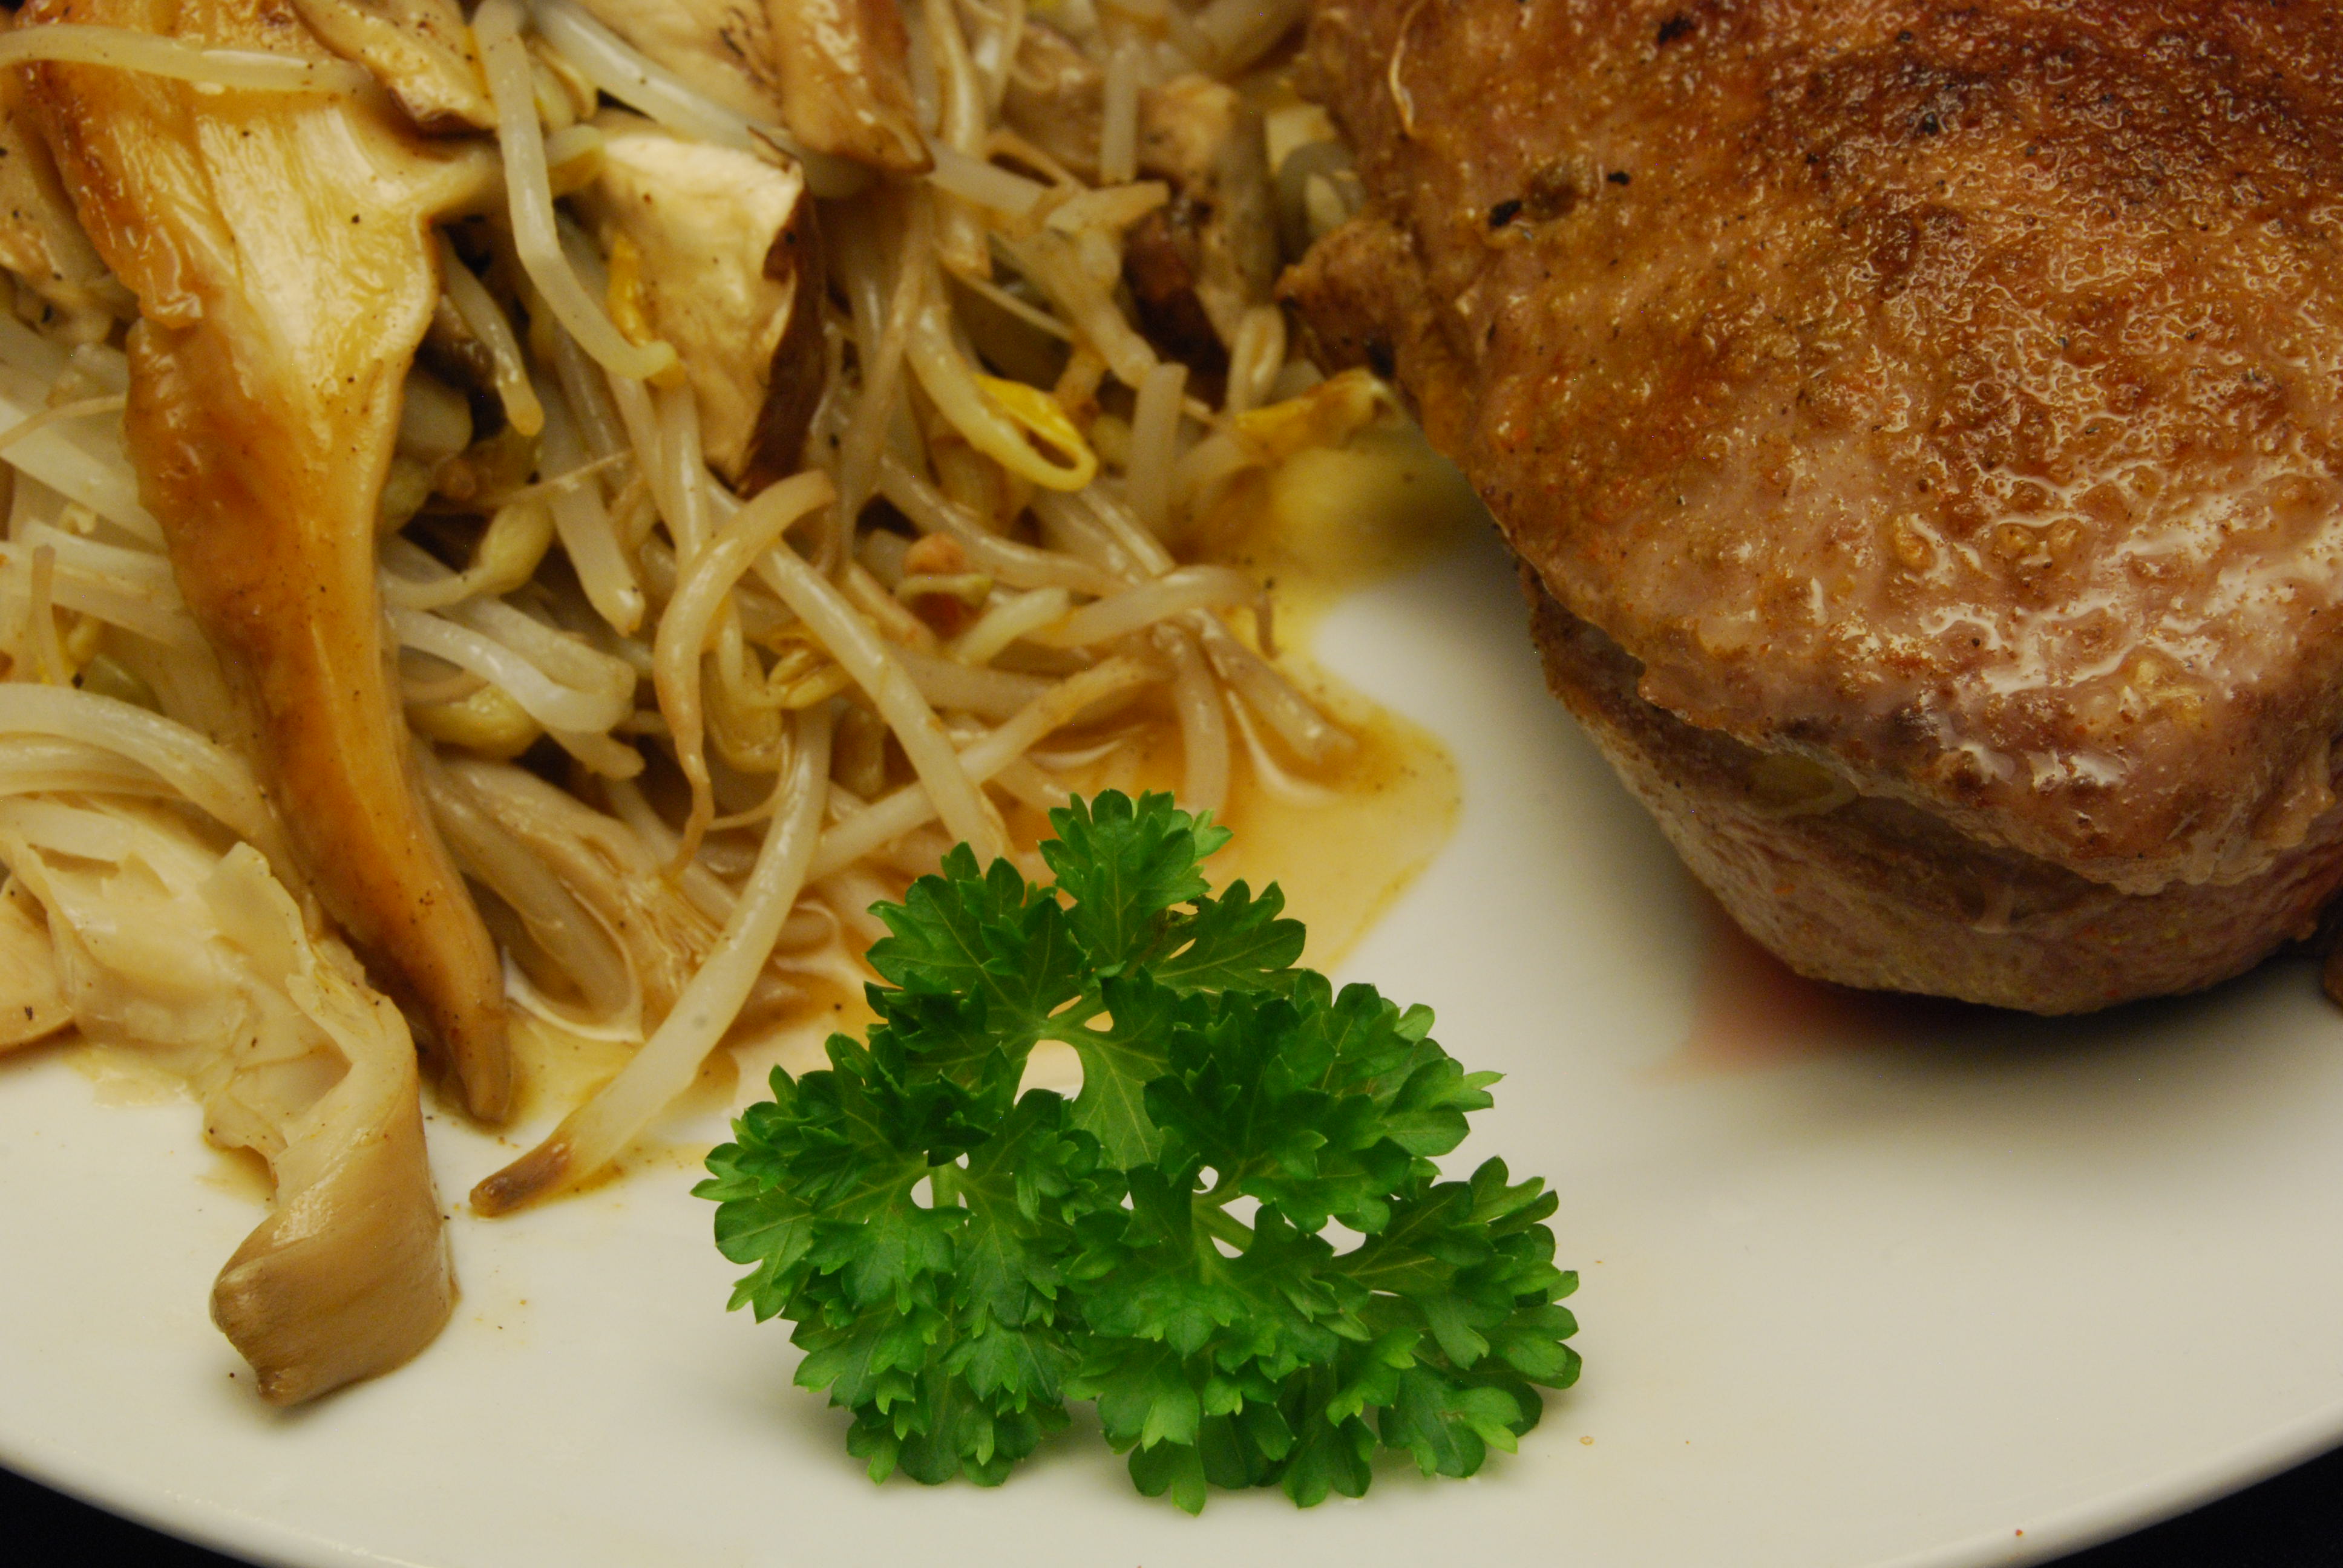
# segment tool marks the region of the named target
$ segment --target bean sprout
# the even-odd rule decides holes
[[[441,299],[422,368],[389,367],[407,392],[397,487],[376,541],[377,591],[396,646],[416,790],[503,944],[508,1000],[558,1028],[638,1048],[613,1080],[473,1198],[497,1213],[582,1182],[649,1125],[712,1050],[853,968],[877,928],[864,911],[958,841],[1029,864],[1036,818],[1089,779],[1176,736],[1176,790],[1192,809],[1221,810],[1252,789],[1299,800],[1354,743],[1275,664],[1262,586],[1251,570],[1191,554],[1202,504],[1303,446],[1336,442],[1383,404],[1347,384],[1305,406],[1277,399],[1309,384],[1265,287],[1229,305],[1226,367],[1186,365],[1139,319],[1122,276],[1134,226],[1279,223],[1277,192],[1221,203],[1165,164],[1167,79],[1199,60],[1232,79],[1291,28],[1295,0],[1139,0],[1101,22],[1078,0],[1029,21],[1027,0],[906,0],[930,163],[921,174],[885,172],[818,148],[813,125],[752,119],[616,6],[593,16],[572,0],[481,0],[472,19],[504,173],[501,199],[446,220],[430,250]],[[301,874],[238,738],[228,689],[194,621],[132,461],[140,392],[121,320],[95,343],[0,314],[0,790],[55,835],[101,830],[96,813],[40,813],[74,793],[179,800],[255,845],[297,892]],[[657,273],[594,195],[639,124],[597,95],[658,123],[661,156],[751,153],[802,207],[752,253],[732,210],[675,211],[674,273]],[[25,25],[0,35],[0,62],[70,59],[227,87],[377,101],[367,68],[348,61],[208,49],[124,29]],[[1092,143],[1070,146],[1014,117],[1037,45],[1076,49],[1094,82]],[[769,287],[775,315],[752,320],[744,299]],[[1261,233],[1183,236],[1240,249]]]

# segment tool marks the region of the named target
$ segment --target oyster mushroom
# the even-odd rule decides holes
[[[894,0],[671,0],[653,6],[636,0],[579,0],[587,12],[702,95],[753,120],[781,123],[807,148],[897,172],[924,172],[931,162],[919,131],[908,66],[908,35]]]
[[[1007,124],[1061,163],[1094,177],[1098,167],[1103,119],[1104,81],[1102,68],[1063,34],[1043,22],[1029,19],[1021,35],[1017,58],[1005,84],[1001,112]]]
[[[777,51],[766,6],[758,0],[674,0],[669,4],[644,5],[638,0],[578,0],[581,8],[621,38],[706,97],[749,119],[771,124],[781,120],[780,82]]]
[[[375,528],[382,488],[399,431],[403,381],[439,293],[431,219],[492,189],[496,165],[485,143],[427,143],[374,100],[216,91],[115,69],[47,64],[32,68],[29,95],[95,246],[137,297],[144,315],[128,339],[131,376],[125,431],[146,505],[162,521],[184,598],[229,675],[255,755],[318,898],[446,1058],[474,1114],[500,1119],[511,1093],[500,969],[490,939],[409,783],[406,731],[384,645],[375,580]],[[166,33],[210,45],[326,57],[327,51],[297,18],[255,0],[33,0],[29,22],[92,22]]]
[[[734,487],[754,490],[794,470],[822,383],[820,313],[823,272],[813,208],[801,172],[739,151],[674,136],[649,120],[620,111],[603,111],[593,122],[605,135],[600,169],[593,182],[570,198],[613,258],[613,293],[625,295],[651,334],[674,345],[695,397],[706,456]]]
[[[1245,310],[1268,301],[1278,262],[1273,196],[1261,114],[1237,90],[1207,75],[1191,73],[1141,90],[1138,102],[1137,157],[1140,175],[1169,183],[1172,199],[1132,226],[1126,238],[1126,278],[1149,336],[1186,362],[1212,361],[1232,343]],[[1099,65],[1044,23],[1027,24],[1002,107],[1007,122],[1051,156],[1090,177],[1097,176],[1103,116],[1103,74]]]
[[[0,266],[26,282],[47,306],[65,320],[71,338],[85,341],[102,340],[113,324],[116,306],[128,307],[127,298],[82,231],[55,166],[40,136],[15,72],[0,72]],[[0,12],[0,34],[15,26],[14,14]]]
[[[1141,172],[1169,180],[1174,192],[1170,205],[1150,216],[1149,223],[1161,226],[1161,237],[1189,268],[1194,298],[1224,346],[1231,344],[1245,310],[1268,300],[1278,266],[1273,205],[1260,113],[1229,85],[1192,73],[1145,91],[1141,95],[1138,153]],[[1133,230],[1133,240],[1141,239],[1145,225]]]
[[[414,1049],[399,1012],[366,985],[354,960],[332,940],[313,935],[260,852],[242,843],[226,849],[169,807],[111,799],[75,805],[16,797],[0,800],[0,859],[43,909],[56,991],[85,1038],[134,1052],[185,1078],[203,1105],[206,1138],[218,1147],[249,1149],[267,1161],[277,1185],[274,1210],[234,1253],[214,1283],[213,1319],[254,1368],[263,1398],[295,1403],[402,1364],[435,1337],[452,1308],[453,1280],[424,1151]]]
[[[924,172],[931,160],[917,126],[908,67],[908,37],[894,0],[771,0],[769,6],[779,52],[785,122],[799,139],[810,148],[898,172]]]
[[[478,59],[462,13],[452,0],[294,0],[295,9],[329,50],[367,66],[419,128],[434,133],[492,128],[496,121]]]
[[[598,1024],[632,1022],[647,1032],[656,1029],[722,938],[722,921],[666,876],[631,834],[617,831],[612,820],[519,767],[478,759],[450,758],[426,784],[431,804],[449,824],[448,837],[468,872],[505,900],[533,941],[513,945],[524,956],[531,945],[573,979],[615,984],[623,1000],[603,1008]],[[746,1031],[773,1021],[800,993],[777,969],[761,972],[734,1027]],[[698,890],[729,914],[729,890],[700,881]],[[582,932],[566,939],[544,919],[552,910]],[[578,960],[598,960],[598,972]]]

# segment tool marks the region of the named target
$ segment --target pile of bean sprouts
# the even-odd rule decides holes
[[[1213,392],[1143,334],[1121,277],[1124,233],[1172,195],[1138,167],[1139,95],[1189,72],[1270,91],[1269,57],[1299,19],[1297,0],[1059,0],[1047,19],[1105,74],[1098,179],[1079,177],[1003,123],[1028,0],[910,0],[912,84],[935,167],[906,178],[816,155],[699,94],[564,0],[483,0],[471,21],[497,115],[507,206],[442,233],[445,302],[492,358],[502,427],[484,433],[447,389],[412,377],[378,550],[381,598],[397,643],[420,789],[505,952],[511,1000],[569,1030],[641,1045],[549,1143],[578,1175],[599,1167],[664,1108],[727,1034],[782,1015],[815,976],[846,977],[876,927],[865,911],[960,841],[1033,865],[1005,825],[1016,808],[1051,808],[1103,759],[1176,729],[1183,805],[1222,809],[1234,768],[1297,792],[1354,744],[1278,670],[1262,584],[1182,549],[1232,480],[1309,440],[1338,440],[1365,402],[1291,355],[1281,309],[1265,296],[1245,307]],[[126,792],[188,802],[257,847],[298,890],[281,830],[241,755],[225,685],[184,605],[122,444],[126,302],[75,313],[43,306],[20,281],[16,316],[0,315],[0,457],[9,482],[0,565],[0,793]],[[673,347],[618,325],[607,256],[556,194],[597,156],[596,103],[618,103],[677,135],[799,165],[818,206],[829,288],[797,307],[820,312],[823,384],[799,471],[744,498],[712,472]],[[55,25],[0,38],[0,60],[68,56],[245,88],[349,93],[359,70]],[[1329,143],[1272,116],[1273,206],[1285,256],[1342,214]]]

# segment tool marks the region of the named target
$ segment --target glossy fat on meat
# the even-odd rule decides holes
[[[1645,699],[1763,751],[1805,754],[1871,796],[1902,798],[1973,836],[2131,892],[2259,877],[2332,805],[2328,741],[2343,719],[2343,510],[2336,447],[2343,428],[2343,17],[2326,4],[2213,6],[2171,0],[1678,4],[1628,0],[1326,0],[1307,46],[1314,84],[1357,148],[1370,206],[1287,279],[1328,357],[1395,371],[1554,599],[1639,660]]]
[[[407,736],[377,604],[375,540],[380,494],[399,425],[402,382],[439,293],[430,218],[492,189],[494,157],[486,143],[424,144],[386,104],[263,93],[213,93],[133,72],[48,64],[33,68],[30,95],[93,242],[140,302],[125,430],[146,504],[162,522],[183,594],[236,688],[255,756],[315,890],[385,986],[425,1022],[477,1115],[500,1119],[511,1093],[500,970],[494,947],[407,776]],[[256,0],[35,0],[27,19],[129,26],[225,46],[328,57],[289,5]]]
[[[2083,1012],[2140,997],[2190,991],[2244,972],[2287,941],[2308,939],[2343,877],[2343,813],[2328,812],[2261,876],[2237,882],[2171,883],[2156,894],[2128,894],[2023,852],[1987,845],[1900,799],[1855,795],[1842,778],[1796,753],[1755,751],[1721,732],[1686,724],[1636,695],[1639,666],[1596,629],[1563,610],[1531,578],[1532,626],[1551,684],[1695,874],[1744,930],[1800,974],[1837,984],[1947,997],[2048,1014]]]

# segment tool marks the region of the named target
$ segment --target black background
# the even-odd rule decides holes
[[[2243,1493],[2127,1538],[2064,1559],[2069,1568],[2335,1568],[2343,1565],[2343,1452],[2338,1451]],[[231,1568],[231,1560],[161,1536],[0,1471],[0,1561],[30,1567],[117,1560],[147,1568]],[[1686,1568],[1730,1568],[1730,1564],[1694,1564]]]

